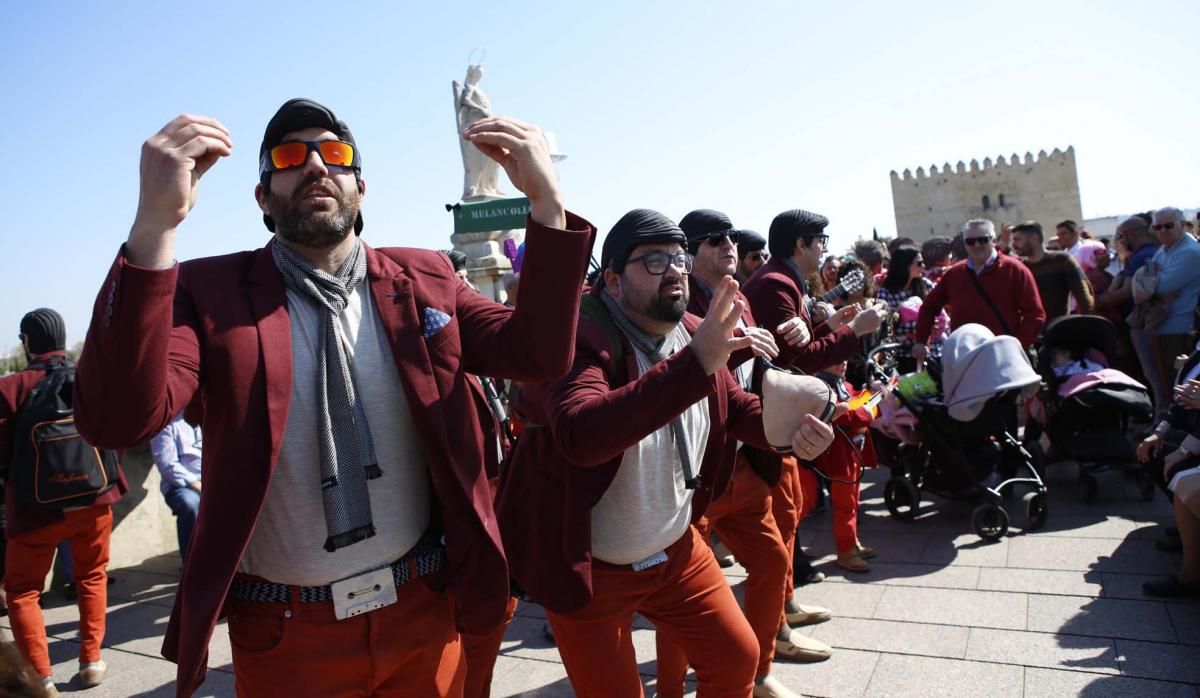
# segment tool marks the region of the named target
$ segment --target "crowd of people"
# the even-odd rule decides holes
[[[238,695],[486,696],[504,632],[519,603],[540,603],[574,691],[581,696],[639,696],[643,691],[630,631],[636,612],[656,625],[658,696],[682,696],[689,665],[701,696],[796,696],[771,670],[776,661],[818,662],[834,650],[797,629],[831,619],[833,611],[807,603],[795,590],[820,579],[795,543],[798,525],[828,498],[839,567],[865,573],[876,550],[858,537],[859,477],[878,462],[871,429],[877,386],[860,370],[865,350],[893,342],[899,372],[919,371],[955,329],[973,322],[1033,350],[1047,319],[1098,312],[1117,323],[1122,341],[1114,357],[1153,386],[1158,419],[1138,450],[1172,492],[1184,564],[1176,576],[1146,585],[1152,595],[1200,595],[1200,354],[1194,353],[1200,250],[1176,208],[1128,218],[1112,240],[1094,240],[1073,221],[1060,222],[1051,241],[1035,220],[1008,227],[971,219],[955,239],[861,241],[848,256],[829,254],[826,217],[800,208],[775,215],[764,238],[714,209],[693,210],[677,221],[649,208],[629,211],[607,232],[596,270],[587,275],[596,229],[566,208],[541,131],[514,118],[488,118],[466,129],[463,137],[499,163],[531,203],[520,271],[505,278],[508,303],[487,301],[468,284],[464,259],[426,250],[369,247],[364,241],[362,158],[348,124],[323,105],[299,98],[285,103],[268,122],[260,147],[256,197],[272,239],[263,249],[176,263],[174,238],[197,199],[197,182],[233,147],[227,129],[211,117],[180,115],[144,143],[136,219],[99,292],[79,363],[67,361],[62,316],[42,307],[20,322],[30,369],[0,379],[0,459],[7,460],[5,586],[17,650],[32,672],[31,695],[57,695],[38,598],[58,545],[71,548],[80,609],[80,683],[97,686],[108,671],[101,657],[112,506],[127,486],[106,455],[150,442],[164,497],[177,519],[183,570],[162,653],[178,664],[176,693],[191,696],[205,679],[209,641],[219,618],[227,616]],[[30,407],[49,388],[74,409],[61,423],[96,461],[54,463],[72,483],[105,466],[103,484],[60,497],[25,493],[31,467],[50,468],[50,455],[21,452]],[[711,548],[717,538],[747,570],[744,602],[737,601]]]

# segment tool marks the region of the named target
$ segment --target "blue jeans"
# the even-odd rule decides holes
[[[164,494],[165,500],[177,519],[177,533],[181,557],[186,558],[188,546],[197,517],[200,503],[200,493],[186,486],[178,486],[169,488]]]

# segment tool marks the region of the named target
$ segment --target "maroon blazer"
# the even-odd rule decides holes
[[[804,297],[802,281],[791,267],[782,259],[773,256],[766,264],[759,268],[743,289],[761,326],[769,329],[774,333],[779,325],[797,316],[803,317],[813,340],[801,347],[788,346],[780,335],[776,334],[780,352],[776,362],[781,366],[798,369],[811,374],[848,359],[862,350],[860,342],[848,325],[830,333],[827,324],[814,328]]]
[[[526,386],[522,392],[523,411],[531,421],[519,439],[509,466],[502,472],[496,506],[512,576],[539,603],[558,614],[578,610],[592,598],[591,513],[616,476],[625,451],[700,400],[707,399],[712,424],[700,470],[701,482],[692,499],[692,519],[697,521],[711,501],[722,493],[732,477],[736,439],[766,448],[759,397],[742,390],[728,369],[708,377],[690,348],[684,348],[634,380],[611,386],[605,372],[612,355],[605,330],[587,318],[580,319],[574,364],[566,377],[551,383]],[[638,376],[635,352],[623,336],[626,376]],[[685,314],[684,324],[692,332],[701,319]]]
[[[209,640],[264,501],[285,431],[293,374],[289,316],[284,286],[269,247],[186,262],[164,271],[138,268],[119,253],[97,299],[76,382],[75,403],[80,432],[95,443],[109,448],[130,447],[151,438],[202,389],[205,439],[203,458],[204,495],[163,648],[164,656],[179,663],[177,693],[188,696],[204,681]],[[366,249],[368,280],[427,459],[434,496],[433,521],[441,524],[447,546],[444,578],[454,590],[459,628],[477,634],[498,626],[508,601],[508,574],[484,467],[484,438],[467,373],[545,381],[562,375],[571,367],[579,294],[595,232],[590,223],[568,214],[568,231],[550,230],[529,220],[521,307],[515,310],[485,299],[456,277],[448,258],[437,252],[402,248]],[[452,316],[450,322],[428,340],[423,335],[424,310],[433,308]]]
[[[25,370],[0,378],[0,470],[9,471],[13,465],[11,461],[14,449],[13,418],[24,403],[30,393],[46,372],[37,368]],[[60,510],[38,508],[28,505],[17,496],[16,487],[5,487],[5,535],[9,537],[35,530],[62,521],[64,516]],[[128,487],[123,471],[118,467],[118,483],[95,501],[95,505],[110,505],[120,500]],[[34,356],[33,361],[45,360],[55,356],[65,356],[65,352],[60,350]]]

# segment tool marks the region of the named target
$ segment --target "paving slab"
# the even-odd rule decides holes
[[[818,696],[830,698],[856,698],[863,696],[881,655],[877,653],[840,649],[835,651],[830,659],[819,663],[805,664],[786,661],[776,661],[772,667],[772,674],[791,690],[810,696]]]
[[[1115,644],[1112,639],[1032,632],[1003,630],[983,628],[971,628],[965,658],[980,661],[994,661],[1011,664],[1112,674],[1119,674]]]
[[[1004,567],[1008,559],[1010,540],[1006,537],[994,542],[983,541],[973,533],[962,533],[951,538],[930,536],[926,548],[922,551],[919,561],[928,564],[983,567]]]
[[[1092,572],[1020,569],[1014,568],[981,568],[979,572],[978,588],[982,590],[1006,591],[1033,594],[1045,594],[1096,597],[1102,595],[1101,573]]]
[[[1103,597],[1161,601],[1161,599],[1147,595],[1142,589],[1142,584],[1146,581],[1161,579],[1163,575],[1128,574],[1122,573],[1106,573],[1102,573]],[[1200,599],[1172,599],[1172,603],[1187,605],[1200,605]]]
[[[1200,645],[1200,605],[1168,602],[1166,606],[1178,639],[1180,643],[1190,645]],[[1197,650],[1198,659],[1200,659],[1200,650]]]
[[[1031,596],[1029,598],[1029,630],[1054,633],[1167,642],[1176,642],[1176,636],[1163,603],[1116,599],[1089,599],[1065,596]]]
[[[813,627],[811,636],[833,647],[869,651],[902,654],[911,654],[953,658],[964,658],[970,629],[964,627],[891,621],[848,618],[835,618],[827,622]]]
[[[869,697],[878,696],[892,698],[931,698],[935,697],[958,698],[962,696],[1020,698],[1023,690],[1023,667],[952,659],[884,654],[880,658],[865,694]]]
[[[1010,540],[1008,566],[1016,568],[1136,573],[1143,574],[1168,574],[1174,571],[1176,563],[1170,556],[1156,550],[1151,542],[1143,539],[1128,538],[1114,545],[1113,541],[1105,539],[1030,536],[1020,536]]]
[[[959,566],[945,566],[930,564],[883,562],[873,559],[870,561],[871,569],[868,573],[853,573],[831,565],[824,570],[827,576],[826,582],[858,583],[877,583],[899,586],[914,586],[934,588],[977,589],[981,571],[979,567]]]
[[[1187,646],[1117,639],[1116,644],[1121,663],[1122,674],[1128,676],[1200,684],[1200,654],[1195,647]]]
[[[1195,698],[1196,693],[1191,685],[1170,682],[1146,680],[1117,676],[1108,676],[1071,671],[1052,670],[1030,667],[1025,670],[1024,698],[1059,698],[1072,695],[1083,696],[1090,698]]]
[[[1027,608],[1027,595],[1004,592],[917,588],[913,587],[888,587],[873,616],[877,619],[904,621],[974,627],[990,627],[1022,630],[1026,628]]]
[[[872,618],[881,597],[885,594],[885,587],[880,585],[837,582],[823,582],[795,588],[794,597],[801,604],[822,606],[831,610],[836,617]]]

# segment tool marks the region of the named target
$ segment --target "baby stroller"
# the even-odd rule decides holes
[[[1143,499],[1150,500],[1154,494],[1154,483],[1137,463],[1134,446],[1126,436],[1131,419],[1149,419],[1154,411],[1147,388],[1124,373],[1107,367],[1115,343],[1115,327],[1103,317],[1083,315],[1058,317],[1045,327],[1038,364],[1045,385],[1030,406],[1030,419],[1026,427],[1024,441],[1042,471],[1046,463],[1073,460],[1079,464],[1079,485],[1087,501],[1094,501],[1098,490],[1096,474],[1108,470],[1118,470],[1136,478]],[[1038,440],[1044,432],[1051,442],[1050,452],[1044,456]]]
[[[1016,485],[1029,488],[1023,499],[1026,528],[1031,531],[1043,527],[1048,515],[1046,488],[1034,466],[1033,456],[1018,439],[1015,421],[1019,396],[1033,393],[1041,382],[1015,337],[996,337],[982,325],[968,324],[954,331],[945,342],[941,363],[927,361],[927,370],[936,384],[932,395],[915,397],[901,390],[893,391],[910,420],[906,435],[900,434],[902,443],[891,463],[892,476],[885,485],[883,500],[894,518],[910,522],[916,515],[922,492],[931,492],[947,499],[979,502],[972,515],[972,528],[983,540],[996,541],[1008,531],[1009,516],[1001,501]],[[889,380],[886,358],[881,366],[875,357],[886,357],[896,345],[881,345],[872,352],[868,363],[881,381]]]

